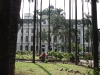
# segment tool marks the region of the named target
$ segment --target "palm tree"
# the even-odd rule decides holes
[[[77,0],[75,0],[75,28],[76,32],[75,30],[76,41],[75,48],[76,46],[75,55],[75,64],[77,65],[78,64],[77,61]]]
[[[84,24],[87,25],[87,30],[85,34],[85,38],[88,42],[88,53],[89,51],[89,46],[90,48],[89,44],[90,42],[89,41],[90,33],[89,35],[90,31],[90,27],[92,23],[91,22],[91,16],[88,14],[89,15],[85,14],[86,18],[84,18]]]
[[[1,4],[0,2],[0,6],[2,6],[0,10],[0,21],[2,25],[2,26],[0,30],[0,34],[2,35],[0,38],[1,39],[0,42],[1,42],[0,45],[1,50],[0,51],[0,74],[3,75],[14,75],[15,67],[15,58],[16,46],[17,34],[18,28],[17,30],[18,26],[18,22],[20,9],[21,0],[15,0],[17,1],[13,0],[14,1],[6,0],[0,0]]]
[[[48,41],[48,35],[47,34],[48,30],[47,32],[44,28],[43,30],[41,30],[41,40],[44,44],[45,41]],[[40,33],[39,31],[37,37],[38,35],[39,37]]]
[[[71,0],[69,0],[69,47],[68,51],[70,54],[71,50]]]
[[[92,7],[92,27],[93,33],[92,31],[93,35],[92,33],[93,37],[93,49],[94,63],[94,71],[96,67],[98,72],[99,71],[98,64],[98,36],[97,23],[97,13],[96,2],[99,2],[99,0],[89,0],[86,2],[91,2],[91,7],[92,5],[91,9]],[[95,73],[97,74],[94,73],[94,75],[99,75],[99,72]],[[94,50],[95,50],[95,51],[94,52]]]
[[[42,16],[42,0],[41,0],[40,7],[40,44],[39,55],[41,54],[41,28]]]
[[[28,51],[29,49],[29,24],[30,20],[29,22],[30,12],[30,4],[31,0],[28,0],[29,4],[29,10],[28,21]]]
[[[93,74],[95,75],[99,75],[99,68],[98,61],[99,63],[98,56],[98,36],[97,23],[97,12],[96,1],[94,0],[92,0],[92,23],[93,37],[93,49],[96,51],[93,51],[94,61],[94,72],[96,67],[97,71],[96,73]]]
[[[61,27],[62,19],[63,18],[65,18],[60,14],[62,11],[62,9],[56,9],[55,12],[51,11],[50,21],[51,25],[51,26],[53,29],[53,35],[55,35],[57,40],[56,43],[57,45],[58,41],[59,30],[62,26]]]
[[[49,12],[48,17],[49,21],[48,30],[48,49],[50,52],[50,0],[49,1]]]
[[[36,0],[34,0],[34,27],[33,40],[33,58],[32,62],[35,63],[35,35],[36,23]]]

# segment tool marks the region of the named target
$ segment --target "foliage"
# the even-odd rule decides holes
[[[62,58],[62,62],[66,61],[66,58]]]
[[[61,60],[63,57],[63,52],[56,52],[57,58],[59,58]]]
[[[53,56],[55,56],[55,52],[56,51],[52,50],[48,52],[48,55]]]
[[[94,75],[98,75],[99,73],[97,68],[95,67],[93,71],[93,73]]]
[[[54,50],[52,50],[47,53],[52,56],[53,56],[57,59],[58,58],[61,60],[63,57],[63,52],[57,52],[59,51],[55,52]]]
[[[48,63],[48,59],[44,59],[46,60],[43,62]]]
[[[32,59],[32,52],[30,51],[17,51],[16,54],[16,59]],[[35,59],[39,59],[39,56],[35,56]]]
[[[43,42],[48,40],[48,30],[47,32],[44,28],[41,32],[41,41]],[[38,36],[40,36],[40,31],[39,34]]]
[[[89,60],[93,59],[92,53],[90,52],[86,53],[85,54],[84,59],[88,61]]]
[[[94,74],[91,74],[91,70],[86,70],[87,75],[92,75]]]
[[[15,53],[17,54],[28,55],[33,54],[31,53],[33,52],[29,51],[20,50]]]
[[[56,51],[52,50],[47,53],[52,56],[54,56],[57,60],[57,57],[60,61],[61,60],[63,59],[61,58],[70,59],[74,56],[74,53],[69,53],[65,52],[67,53],[63,52],[58,52],[60,51],[54,52]]]

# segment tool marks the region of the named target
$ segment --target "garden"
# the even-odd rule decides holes
[[[53,57],[54,59],[54,61],[49,61],[49,59],[45,59],[44,63],[43,61],[42,63],[39,59],[39,57],[36,53],[35,58],[35,63],[32,63],[32,52],[30,51],[18,51],[16,54],[16,65],[15,63],[16,68],[15,71],[16,75],[93,75],[94,71],[95,72],[98,72],[96,71],[97,70],[93,71],[91,64],[90,67],[87,63],[88,66],[83,66],[82,64],[80,65],[81,64],[75,65],[74,62],[76,61],[74,59],[71,58],[76,54],[72,53],[58,52],[59,51],[55,52],[54,50],[52,50],[48,52],[48,55]],[[93,58],[91,53],[86,53],[84,58],[83,59],[82,55],[79,55],[79,60],[84,59],[84,62],[85,61],[89,63],[89,60],[92,60]],[[72,60],[73,60],[74,60],[73,62]],[[80,61],[79,62],[80,64]]]

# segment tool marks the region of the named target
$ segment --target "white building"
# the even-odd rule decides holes
[[[19,29],[17,39],[17,50],[28,50],[32,51],[33,49],[33,24],[34,26],[32,19],[33,21],[33,15],[28,13],[27,12],[24,16],[23,25],[23,35],[22,32],[22,27]],[[79,44],[82,48],[83,46],[83,26],[80,20],[78,20],[78,25],[77,23],[78,29],[78,30],[80,34],[78,35],[80,44]],[[42,23],[42,29],[41,30],[48,30],[48,21],[46,18],[44,21],[42,21],[41,25]],[[48,50],[48,42],[46,41],[42,42],[41,43],[42,50],[45,50],[46,53]],[[53,39],[54,37],[55,36],[51,36],[51,40],[50,45],[53,51],[54,50],[55,50],[54,44],[55,44]],[[91,39],[89,39],[89,47],[89,51],[91,51]],[[88,48],[88,42],[85,41],[84,44],[86,49],[88,49],[87,46]],[[39,50],[40,46],[39,48],[40,43],[39,36],[38,39],[38,52]],[[64,42],[64,40],[58,39],[58,43],[60,43]],[[38,24],[38,31],[40,31],[40,27],[40,23],[36,23]],[[46,15],[42,15],[42,19],[43,18],[49,17]],[[37,40],[35,40],[36,43],[35,50],[37,46]],[[84,29],[84,31],[88,28],[85,26]],[[59,50],[63,51],[64,51],[64,47],[63,50],[61,49]],[[72,26],[75,27],[75,25]],[[50,29],[52,29],[51,26]],[[37,25],[36,28],[37,30]],[[28,32],[29,29],[29,34]],[[23,39],[23,43],[22,41]]]

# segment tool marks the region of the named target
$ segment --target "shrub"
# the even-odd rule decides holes
[[[93,59],[92,53],[90,51],[89,53],[85,53],[84,59],[88,61],[89,60]]]
[[[52,50],[47,53],[51,56],[55,56],[55,52],[56,51]]]
[[[48,63],[48,59],[45,59],[45,63]]]

